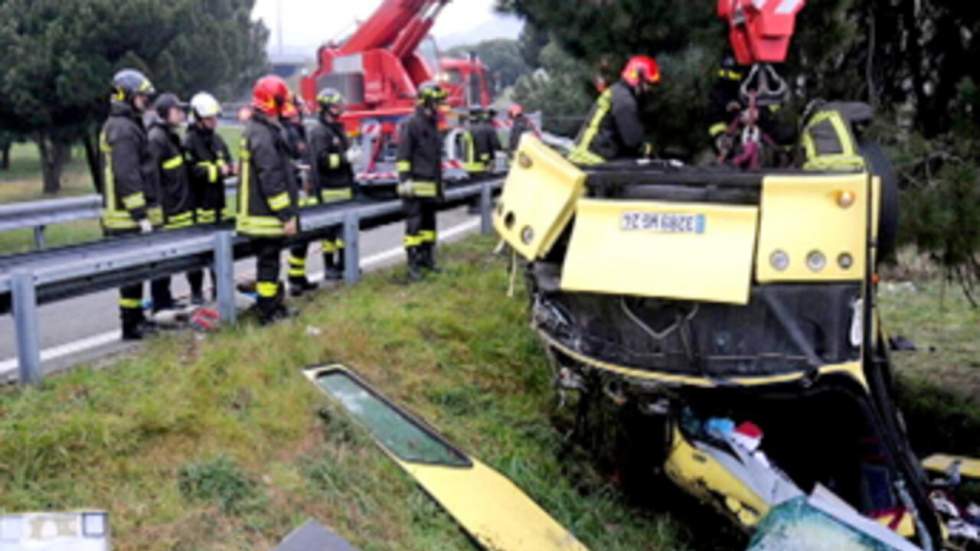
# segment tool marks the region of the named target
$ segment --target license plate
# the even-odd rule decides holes
[[[704,234],[706,229],[706,216],[702,214],[690,214],[643,212],[625,212],[621,218],[621,230],[626,231],[649,231],[661,233],[694,234]]]

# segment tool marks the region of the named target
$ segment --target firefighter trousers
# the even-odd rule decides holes
[[[436,226],[436,201],[429,199],[407,198],[402,200],[406,219],[406,229],[404,241],[405,249],[410,252],[415,249],[433,246],[437,239]]]
[[[121,321],[124,331],[130,331],[136,329],[144,321],[143,302],[144,285],[141,281],[140,283],[124,286],[120,288],[119,308]],[[104,230],[106,237],[119,237],[127,235],[136,235],[140,233],[140,229],[133,229],[129,230]]]
[[[262,316],[271,316],[280,302],[282,297],[280,290],[279,279],[281,267],[280,262],[280,255],[285,243],[283,238],[253,238],[256,252],[256,291],[258,296],[257,305]]]

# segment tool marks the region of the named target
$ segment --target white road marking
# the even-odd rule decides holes
[[[117,342],[121,339],[121,331],[114,330],[43,350],[41,354],[41,362],[47,362]],[[361,260],[361,269],[368,270],[405,254],[403,248],[397,247],[372,255]],[[448,229],[440,233],[439,241],[448,240],[471,231],[479,227],[480,219],[474,219]],[[18,359],[14,357],[0,362],[0,379],[4,379],[10,376],[18,368]],[[324,273],[309,274],[315,280],[322,279]]]

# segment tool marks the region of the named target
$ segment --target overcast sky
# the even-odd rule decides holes
[[[271,31],[269,49],[272,54],[278,51],[278,12],[277,7],[281,6],[284,50],[288,53],[309,50],[312,56],[316,46],[331,38],[342,35],[353,29],[356,20],[365,20],[380,4],[382,0],[257,0],[253,17],[263,19]],[[437,38],[457,42],[470,33],[480,39],[492,38],[488,34],[515,39],[520,26],[514,19],[498,17],[492,11],[494,0],[454,0],[445,8],[437,21],[433,32]],[[441,48],[450,47],[457,44],[440,44]]]

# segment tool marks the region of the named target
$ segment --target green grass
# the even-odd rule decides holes
[[[913,443],[922,454],[943,451],[980,456],[980,310],[971,307],[959,289],[954,284],[944,288],[941,282],[931,279],[914,279],[909,281],[883,283],[880,298],[883,325],[891,336],[900,335],[910,339],[918,346],[917,352],[892,352],[899,385],[898,392]]]
[[[504,473],[592,549],[679,549],[691,542],[692,534],[670,515],[628,505],[612,483],[581,458],[558,458],[563,439],[551,422],[553,407],[550,372],[538,343],[527,328],[526,299],[504,299],[507,281],[502,260],[490,258],[491,239],[476,239],[452,248],[446,274],[410,288],[393,282],[391,273],[372,274],[356,287],[318,295],[297,320],[267,329],[244,325],[203,339],[179,334],[150,343],[144,351],[107,369],[82,368],[51,379],[37,390],[9,390],[0,395],[0,509],[7,511],[100,507],[110,510],[118,549],[232,550],[268,548],[310,516],[328,525],[366,551],[396,549],[441,550],[472,549],[471,543],[446,515],[299,373],[302,366],[337,361],[349,364],[386,394],[438,426],[452,442]],[[320,336],[307,336],[307,325],[320,328]]]
[[[43,193],[40,158],[37,146],[32,142],[14,144],[11,151],[10,166],[9,170],[0,170],[0,204],[53,198]],[[68,197],[95,193],[85,158],[84,150],[80,147],[75,147],[71,159],[64,169],[61,193],[55,197]]]
[[[688,502],[667,488],[644,489],[645,499],[624,496],[623,489],[581,452],[562,454],[564,440],[558,430],[549,370],[542,349],[528,327],[526,297],[506,299],[507,278],[502,260],[488,256],[494,241],[481,237],[450,248],[446,273],[414,287],[398,284],[393,272],[369,274],[359,286],[323,293],[304,305],[300,318],[265,330],[246,324],[204,338],[177,334],[149,343],[146,349],[105,369],[82,368],[50,379],[39,389],[0,392],[0,511],[96,507],[110,510],[117,548],[147,550],[245,550],[269,548],[308,517],[328,525],[363,550],[465,550],[474,548],[451,519],[405,476],[342,411],[301,376],[301,367],[339,361],[351,366],[387,395],[437,426],[450,441],[502,472],[593,550],[719,549],[732,540],[719,535],[725,523],[706,513],[692,513]],[[959,359],[976,360],[976,316],[948,292],[945,311],[938,308],[938,288],[928,283],[919,294],[883,293],[883,315],[893,331],[941,348],[934,356],[899,356],[903,403],[915,440],[936,418],[977,419],[976,396],[963,395],[962,380],[976,383],[975,372],[959,372]],[[964,448],[955,435],[942,449]],[[969,423],[952,432],[969,439]],[[945,356],[943,349],[962,348],[962,356]]]

